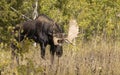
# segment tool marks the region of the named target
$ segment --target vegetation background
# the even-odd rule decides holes
[[[24,40],[24,46],[23,43],[19,43],[20,50],[21,51],[17,52],[20,58],[21,58],[20,63],[21,64],[17,65],[17,62],[11,59],[11,52],[10,43],[15,40],[14,39],[12,34],[11,33],[14,26],[22,22],[26,21],[28,20],[21,15],[22,14],[32,19],[32,15],[34,8],[35,4],[35,0],[1,0],[0,3],[0,75],[120,75],[120,70],[119,72],[120,66],[120,0],[38,0],[38,13],[41,14],[45,14],[54,20],[64,28],[66,33],[67,33],[69,25],[69,21],[72,19],[78,20],[77,21],[79,28],[79,34],[77,38],[76,39],[76,44],[77,45],[73,46],[69,44],[64,44],[64,53],[62,57],[61,57],[58,65],[57,60],[57,56],[54,65],[51,70],[49,59],[50,61],[49,54],[49,50],[46,54],[46,61],[45,61],[41,59],[39,53],[40,55],[39,45],[38,47],[34,47],[32,42],[28,40]],[[15,8],[18,12],[19,13],[17,13],[11,9],[11,7]],[[48,48],[46,49],[49,49],[49,45]]]

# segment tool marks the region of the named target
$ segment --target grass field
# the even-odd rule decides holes
[[[5,48],[1,46],[0,51],[0,67],[1,75],[120,75],[120,42],[110,42],[100,41],[92,40],[92,41],[85,43],[81,42],[77,42],[76,46],[68,45],[69,44],[64,44],[64,51],[63,56],[59,59],[59,63],[58,64],[58,59],[56,56],[55,59],[54,63],[51,67],[50,61],[49,46],[47,48],[46,56],[46,60],[41,59],[40,57],[40,53],[39,46],[37,47],[33,47],[32,43],[29,47],[27,52],[24,52],[22,57],[20,57],[20,62],[18,66],[16,62],[17,61],[11,59],[11,56],[10,48]],[[5,50],[7,49],[10,49],[10,50]]]

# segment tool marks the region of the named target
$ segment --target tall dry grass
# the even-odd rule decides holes
[[[46,60],[41,59],[40,57],[40,53],[39,46],[37,47],[36,48],[31,45],[29,46],[28,51],[29,52],[24,53],[19,65],[17,65],[15,59],[14,62],[11,58],[10,59],[11,55],[10,51],[4,51],[1,47],[0,52],[0,59],[3,59],[1,60],[0,61],[0,67],[1,75],[120,75],[120,42],[118,41],[111,41],[107,42],[103,40],[100,41],[94,40],[91,41],[86,43],[81,42],[77,42],[76,45],[77,46],[67,45],[69,44],[64,44],[64,52],[62,57],[61,57],[58,62],[58,58],[56,56],[55,59],[54,63],[51,67],[50,61],[49,46],[47,48],[46,56]],[[6,60],[6,64],[5,62]]]

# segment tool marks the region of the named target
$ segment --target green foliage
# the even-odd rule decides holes
[[[91,39],[93,35],[99,35],[99,36],[103,34],[103,35],[107,35],[105,36],[106,38],[109,34],[109,37],[114,36],[112,35],[116,36],[116,34],[114,33],[116,30],[120,30],[119,29],[115,27],[118,26],[118,21],[114,21],[117,19],[116,14],[119,13],[120,10],[118,10],[120,9],[116,10],[117,5],[118,5],[120,4],[115,1],[108,0],[104,0],[100,1],[100,0],[89,1],[87,0],[87,2],[82,3],[82,11],[78,18],[79,24],[81,28],[82,31],[80,32],[83,32],[85,36],[85,38],[90,37]]]
[[[120,12],[120,2],[119,0],[113,1],[115,0],[81,0],[83,1],[77,0],[38,0],[38,13],[41,14],[46,14],[56,22],[64,27],[66,33],[68,29],[68,24],[70,19],[74,18],[77,20],[81,34],[79,35],[81,38],[88,39],[86,40],[92,39],[93,36],[102,36],[103,40],[105,38],[114,38],[118,39],[120,34],[119,31],[120,33],[120,17],[118,16]],[[23,14],[32,19],[32,15],[34,8],[35,0],[1,0],[0,3],[0,37],[1,35],[0,40],[1,40],[6,43],[10,43],[11,42],[10,38],[14,38],[12,37],[11,36],[11,28],[17,24],[21,23],[22,22],[27,20],[20,15]],[[11,7],[15,8],[18,12],[19,13],[17,13],[10,8]],[[9,40],[7,37],[10,37]]]
[[[65,30],[66,33],[68,30],[69,25],[69,20],[73,18],[75,18],[77,21],[79,26],[80,32],[79,36],[78,41],[82,39],[83,40],[89,40],[95,37],[97,37],[107,40],[105,39],[109,38],[108,40],[112,39],[114,40],[119,39],[120,35],[120,17],[116,15],[120,14],[120,2],[119,0],[113,1],[115,0],[81,0],[83,1],[77,0],[38,0],[38,13],[41,14],[45,14],[51,18],[56,22],[62,26]],[[0,37],[0,47],[5,49],[5,47],[10,46],[11,41],[12,42],[16,43],[17,47],[21,50],[17,53],[20,53],[21,54],[29,51],[29,47],[31,43],[31,41],[25,40],[25,44],[19,43],[14,39],[14,35],[12,33],[13,27],[17,24],[21,23],[22,22],[27,20],[23,18],[21,14],[23,14],[32,19],[33,7],[35,3],[35,0],[1,0],[0,3]],[[10,8],[11,7],[15,8],[18,12],[19,13],[17,13]]]

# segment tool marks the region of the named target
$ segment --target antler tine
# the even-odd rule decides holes
[[[66,37],[66,39],[63,40],[67,43],[70,43],[72,45],[76,45],[72,43],[74,42],[69,41]]]

